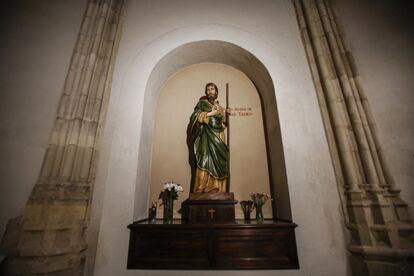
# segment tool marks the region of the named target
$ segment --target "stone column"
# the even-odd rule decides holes
[[[83,275],[84,253],[87,246],[85,238],[89,220],[89,211],[96,171],[99,142],[105,119],[110,92],[113,68],[119,42],[121,10],[124,0],[89,0],[84,16],[65,82],[48,148],[45,155],[40,175],[27,202],[23,216],[10,222],[2,243],[2,249],[8,254],[3,266],[2,275]]]
[[[362,86],[351,54],[344,43],[343,35],[339,30],[337,21],[328,0],[293,0],[296,11],[298,22],[321,110],[342,201],[346,225],[350,232],[351,239],[348,248],[351,253],[350,261],[354,275],[411,275],[413,267],[413,225],[408,214],[407,204],[402,201],[386,162],[380,146],[374,122],[367,99],[363,92]]]

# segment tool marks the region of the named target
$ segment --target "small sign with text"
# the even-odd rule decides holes
[[[233,108],[229,108],[230,112],[230,116],[251,116],[253,115],[252,108],[250,107],[237,107]]]

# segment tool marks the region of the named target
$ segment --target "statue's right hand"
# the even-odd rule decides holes
[[[206,114],[207,117],[211,117],[217,115],[218,114],[218,110],[214,110]]]

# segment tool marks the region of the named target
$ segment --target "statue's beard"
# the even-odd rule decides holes
[[[207,98],[210,103],[214,103],[215,99],[216,100],[218,96],[218,94],[213,94],[215,95],[208,95]]]

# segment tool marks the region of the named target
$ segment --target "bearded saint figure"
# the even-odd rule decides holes
[[[193,192],[197,193],[220,192],[226,192],[227,188],[227,181],[229,174],[229,169],[228,165],[229,157],[229,149],[225,142],[225,136],[224,131],[226,127],[226,113],[224,108],[220,106],[217,99],[218,95],[218,87],[213,83],[207,83],[205,89],[205,96],[200,98],[190,118],[190,133],[195,137],[194,142],[194,154],[197,167],[195,176]]]

